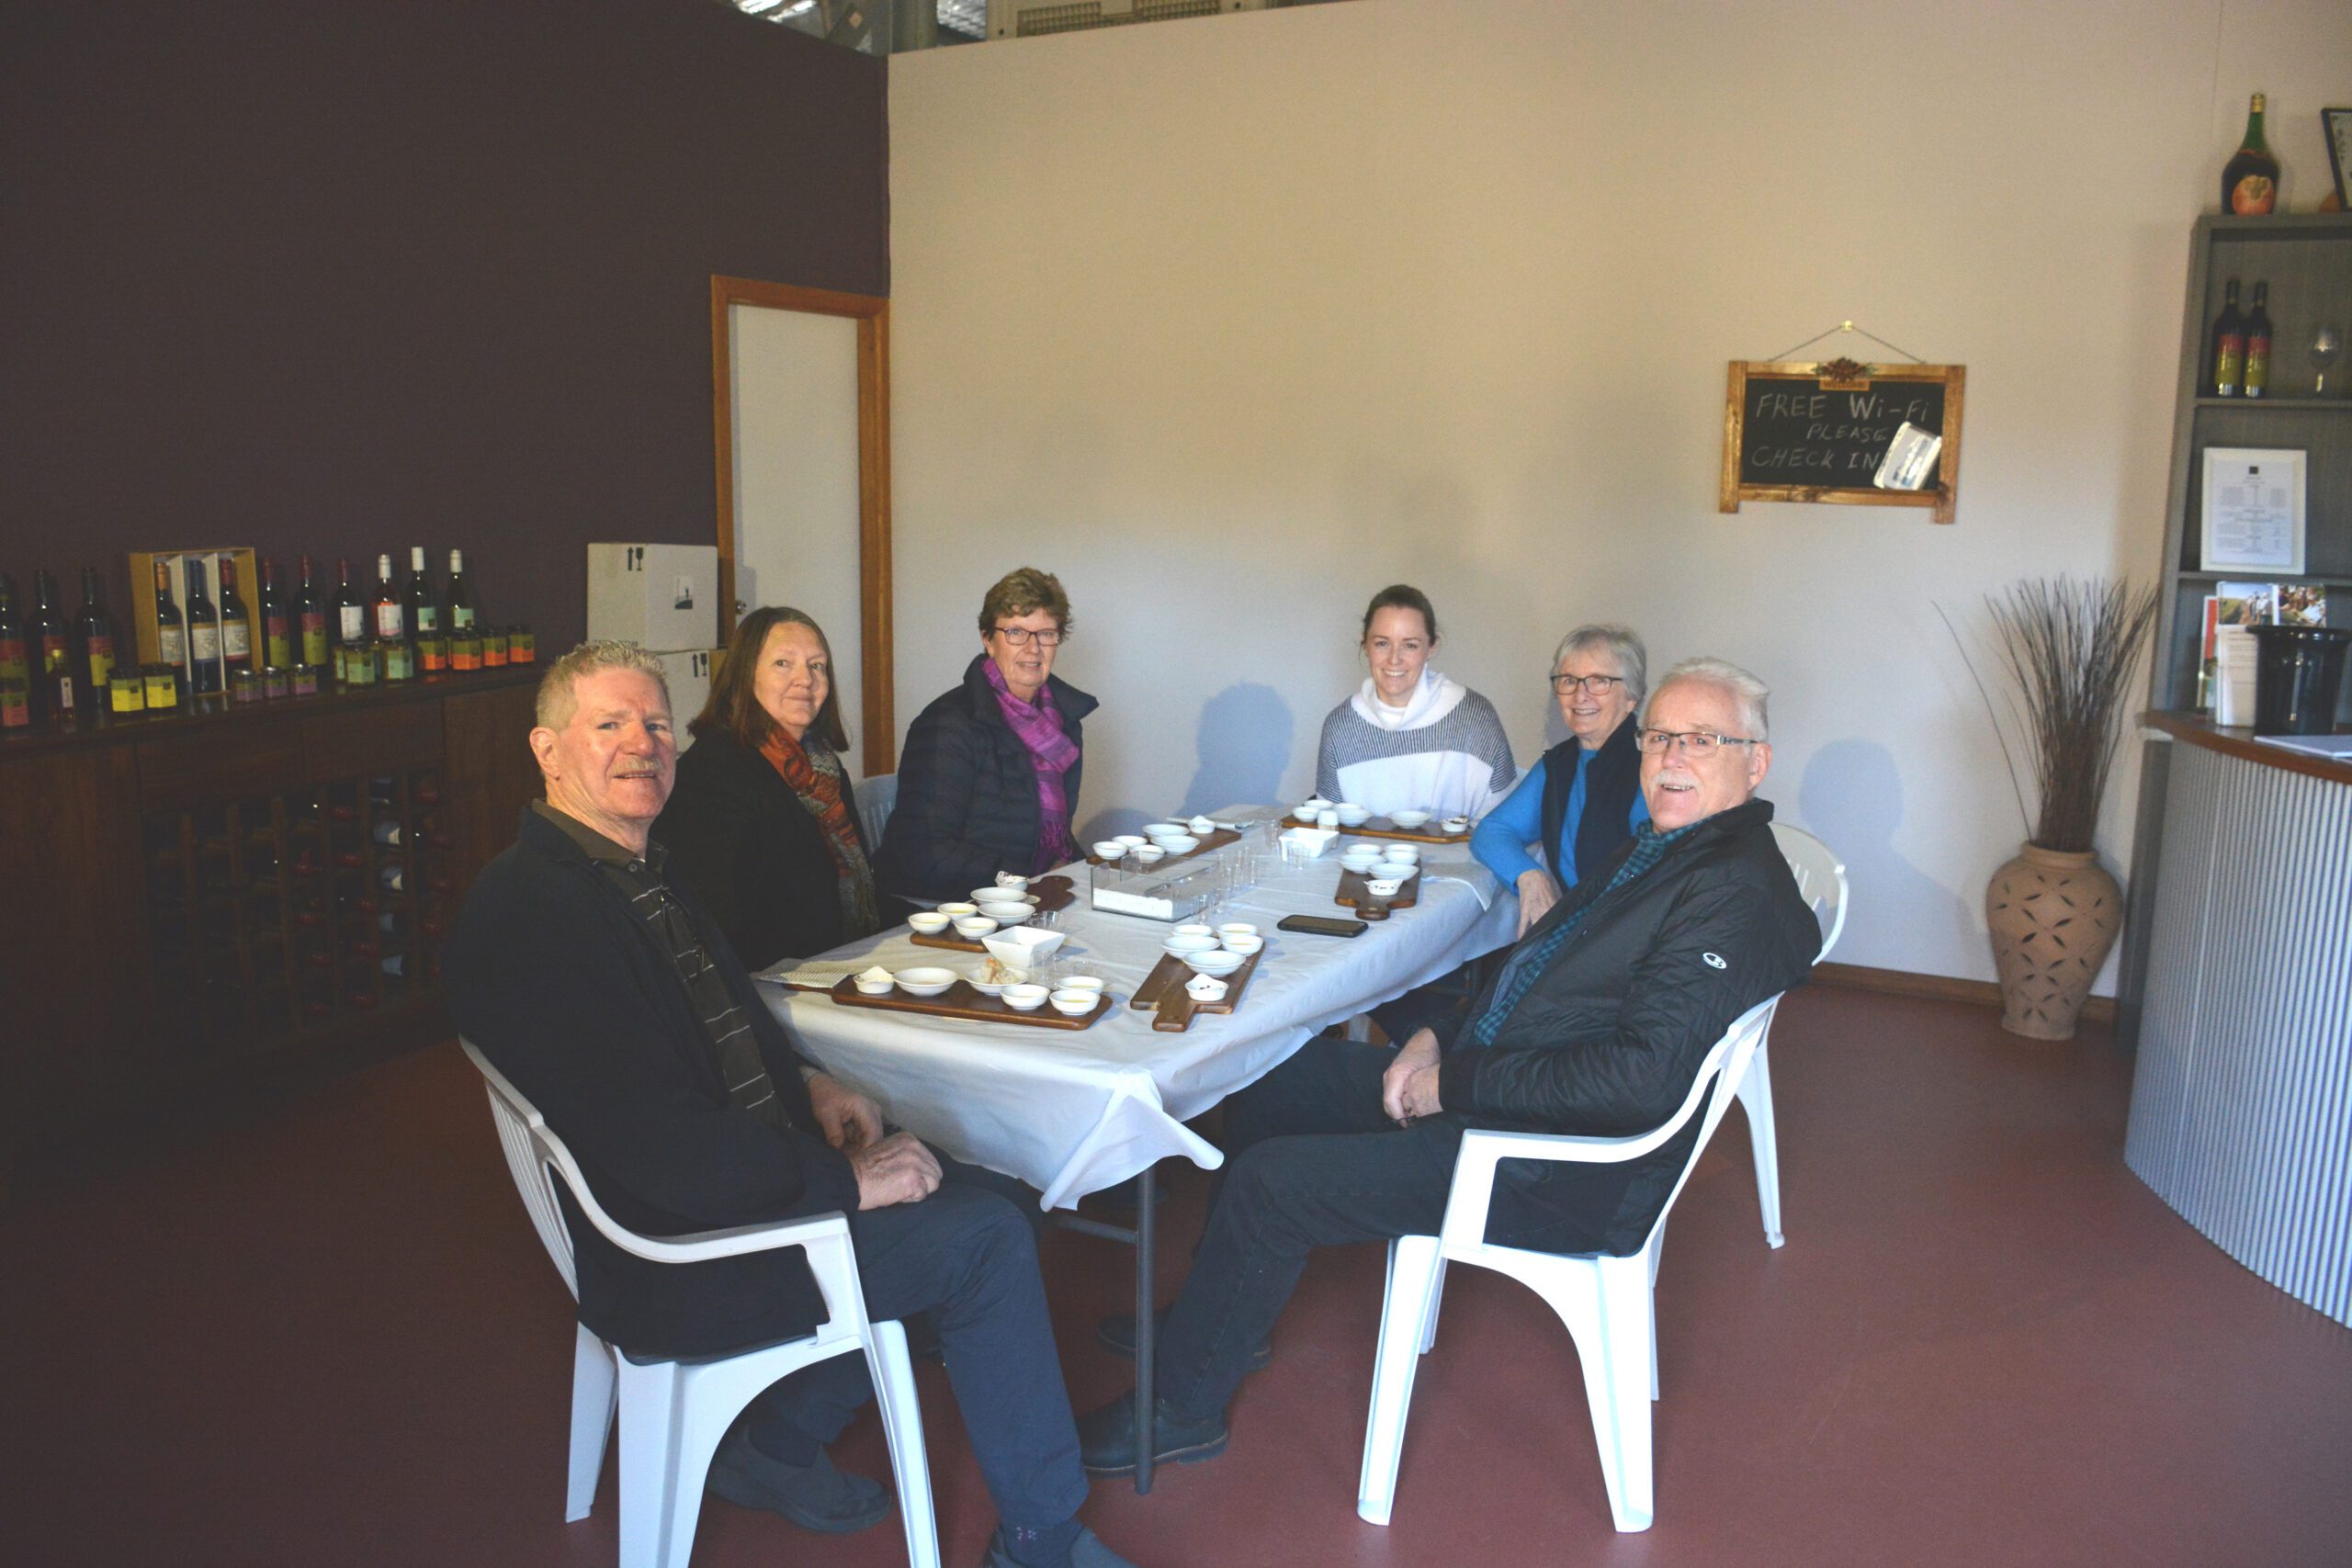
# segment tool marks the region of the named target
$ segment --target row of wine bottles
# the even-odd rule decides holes
[[[2272,321],[2267,307],[2267,282],[2255,283],[2250,311],[2240,312],[2240,282],[2233,277],[2226,282],[2224,305],[2210,335],[2208,395],[2260,399],[2268,395],[2272,354]]]
[[[372,598],[355,581],[350,558],[340,558],[338,581],[330,592],[303,555],[292,588],[282,587],[275,561],[258,561],[257,617],[247,604],[234,556],[218,557],[218,600],[209,557],[183,557],[176,579],[167,559],[154,562],[155,648],[153,663],[139,665],[107,604],[101,574],[86,566],[81,571],[82,607],[69,618],[51,573],[38,570],[28,613],[9,573],[0,570],[0,729],[20,729],[40,722],[68,723],[101,711],[117,715],[177,706],[186,696],[225,693],[242,698],[311,694],[333,685],[357,685],[533,660],[529,628],[481,623],[460,549],[449,551],[447,584],[436,586],[423,547],[413,547],[406,583],[395,580],[391,554],[380,555]]]

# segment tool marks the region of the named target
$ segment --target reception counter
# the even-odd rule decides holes
[[[2150,714],[2145,722],[2174,739],[2165,775],[2161,844],[2155,868],[2126,1160],[2131,1168],[2191,1224],[2254,1272],[2338,1322],[2352,1325],[2352,765],[2274,747],[2190,715]]]

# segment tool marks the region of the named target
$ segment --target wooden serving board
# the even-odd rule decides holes
[[[1265,949],[1248,956],[1227,979],[1227,996],[1215,1002],[1199,1002],[1183,988],[1193,971],[1179,959],[1165,953],[1129,1001],[1131,1008],[1155,1010],[1154,1030],[1180,1033],[1188,1030],[1196,1013],[1228,1014],[1234,1011]]]
[[[1069,907],[1077,900],[1071,878],[1057,874],[1032,880],[1027,890],[1038,896],[1034,909],[1039,913],[1057,912]],[[987,951],[981,942],[954,934],[952,927],[937,935],[910,931],[910,939],[912,944],[978,954]]]
[[[1201,838],[1195,849],[1180,855],[1165,855],[1144,869],[1148,871],[1155,871],[1205,854],[1239,841],[1242,835],[1234,829],[1220,829]],[[1089,854],[1089,864],[1101,865],[1112,863]]]
[[[1403,829],[1382,817],[1373,817],[1355,828],[1341,826],[1336,830],[1343,836],[1356,836],[1436,844],[1452,844],[1467,842],[1472,835],[1469,829],[1454,834],[1448,834],[1434,821],[1415,829]],[[1285,821],[1290,825],[1314,827],[1313,823],[1301,823],[1295,814]]]
[[[1092,1010],[1073,1018],[1055,1010],[1048,1001],[1033,1011],[1021,1011],[978,991],[960,977],[945,991],[932,998],[916,998],[896,989],[883,996],[868,996],[856,991],[854,978],[845,978],[829,992],[837,1005],[995,1023],[1008,1023],[1069,1031],[1087,1029],[1112,1008],[1112,996],[1106,991]]]
[[[1402,885],[1396,895],[1385,900],[1374,897],[1368,889],[1366,876],[1342,866],[1335,900],[1337,904],[1355,910],[1365,920],[1384,920],[1392,910],[1411,908],[1417,904],[1421,873],[1418,868]]]
[[[909,939],[913,945],[960,952],[974,954],[986,954],[987,950],[979,941],[967,939],[953,933],[952,925],[947,931],[936,935],[910,931]]]

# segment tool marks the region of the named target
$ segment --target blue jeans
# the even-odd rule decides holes
[[[1447,1113],[1399,1127],[1388,1119],[1381,1101],[1381,1077],[1396,1054],[1386,1047],[1319,1038],[1227,1103],[1225,1171],[1190,1272],[1157,1343],[1157,1393],[1180,1416],[1198,1420],[1222,1410],[1247,1372],[1252,1352],[1270,1334],[1315,1247],[1438,1233],[1464,1123]],[[1592,1252],[1598,1240],[1542,1194],[1561,1167],[1537,1167],[1521,1180],[1498,1181],[1488,1235],[1498,1242],[1560,1252]]]
[[[966,1172],[943,1160],[951,1178],[922,1201],[851,1213],[848,1218],[868,1313],[876,1321],[926,1314],[936,1327],[966,1430],[1001,1518],[1006,1525],[1042,1529],[1074,1517],[1088,1490],[1037,1265],[1034,1224],[1012,1201],[962,1178]],[[750,1434],[755,1443],[780,1430],[830,1444],[873,1393],[864,1358],[846,1354],[804,1369],[763,1391],[749,1408]]]

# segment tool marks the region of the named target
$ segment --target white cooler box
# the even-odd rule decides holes
[[[591,638],[633,641],[650,649],[707,649],[717,641],[718,632],[718,558],[716,546],[592,543],[587,546],[587,634]],[[673,682],[682,671],[673,668]]]
[[[717,650],[707,649],[660,651],[657,656],[662,660],[672,707],[677,748],[683,752],[692,743],[686,726],[700,713],[708,696],[711,676],[718,661]]]

